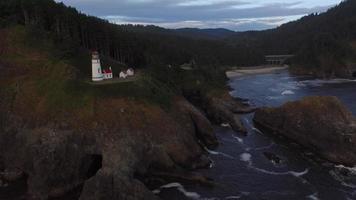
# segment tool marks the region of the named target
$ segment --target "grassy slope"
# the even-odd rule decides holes
[[[32,123],[47,123],[51,121],[66,121],[75,120],[80,121],[84,124],[99,115],[99,110],[114,101],[119,103],[112,110],[120,110],[120,108],[126,108],[130,105],[137,105],[136,113],[149,114],[159,107],[165,110],[170,110],[174,97],[182,95],[182,91],[197,91],[202,94],[219,94],[225,91],[225,78],[221,70],[217,68],[209,71],[201,69],[186,71],[182,70],[178,67],[169,68],[165,66],[149,67],[142,73],[140,79],[136,81],[105,85],[93,85],[88,83],[90,67],[90,53],[82,50],[72,56],[63,57],[57,49],[56,45],[44,35],[37,36],[23,26],[16,26],[0,30],[0,36],[4,38],[0,54],[0,68],[3,67],[3,75],[0,75],[0,96],[5,97],[0,104],[7,105],[5,109],[11,108],[12,112],[27,119]],[[136,116],[125,115],[127,121],[134,120]],[[113,66],[115,62],[111,61],[113,67],[120,70],[121,65]]]
[[[4,38],[1,51],[0,65],[3,69],[3,75],[0,79],[0,95],[8,97],[8,101],[13,105],[13,110],[17,111],[21,115],[27,115],[31,118],[44,119],[58,118],[59,116],[74,115],[83,118],[91,117],[96,111],[96,104],[103,103],[107,99],[123,99],[123,101],[136,102],[143,105],[157,105],[164,108],[168,108],[174,93],[170,89],[161,85],[154,79],[147,75],[142,76],[138,81],[108,85],[92,85],[87,83],[86,80],[78,77],[83,77],[83,73],[79,69],[86,67],[90,68],[90,61],[88,66],[78,66],[73,63],[86,63],[87,60],[80,61],[81,56],[65,60],[56,57],[54,44],[50,40],[42,39],[35,39],[23,26],[18,26],[0,30],[0,36]]]

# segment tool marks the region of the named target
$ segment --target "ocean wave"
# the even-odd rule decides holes
[[[281,95],[292,95],[296,93],[291,90],[286,90],[282,92]]]
[[[337,165],[334,170],[330,170],[329,173],[333,178],[339,182],[344,186],[350,188],[356,188],[356,184],[352,183],[349,183],[348,177],[340,173],[338,170],[343,169],[348,171],[349,173],[350,171],[350,175],[355,176],[356,174],[356,167],[354,167],[352,168],[341,165]]]
[[[247,125],[251,126],[251,123],[249,119],[245,118],[243,118],[243,120]]]
[[[263,132],[258,129],[254,127],[253,126],[252,130],[258,133],[263,134]]]
[[[252,155],[249,153],[242,153],[240,156],[240,160],[246,162],[251,163],[251,159]]]
[[[274,92],[278,92],[281,91],[277,88],[268,88],[269,91]]]
[[[269,100],[275,100],[280,99],[283,97],[279,96],[267,96],[266,99]]]
[[[278,84],[281,89],[290,90],[299,90],[300,88],[298,86],[296,81],[291,81],[287,83],[280,83]]]
[[[275,145],[272,141],[271,144],[270,144],[266,146],[258,147],[253,150],[256,150],[257,151],[270,149],[272,147]]]
[[[293,77],[286,76],[288,77],[282,77],[279,79],[284,80],[288,80],[292,78]]]
[[[314,193],[312,194],[307,196],[306,198],[308,199],[315,200],[319,200],[318,193]]]
[[[222,156],[232,159],[236,159],[232,156],[221,152],[213,151],[205,147],[205,149],[209,154],[216,155],[222,155]]]
[[[225,197],[225,199],[230,199],[228,200],[233,199],[239,199],[243,196],[227,196],[229,197]]]
[[[291,81],[287,83],[279,83],[273,87],[268,88],[269,91],[276,93],[280,93],[284,91],[286,91],[299,90],[301,86],[302,87],[304,86],[303,83],[299,83],[295,81]]]
[[[268,170],[258,168],[251,166],[249,166],[253,169],[260,172],[271,175],[292,175],[296,177],[300,177],[308,173],[309,171],[309,169],[305,169],[304,171],[300,172],[293,171],[281,172],[268,171]]]
[[[255,167],[252,164],[252,155],[249,153],[242,153],[240,156],[240,160],[248,163],[248,167],[259,172],[271,175],[292,175],[296,177],[300,177],[308,173],[309,171],[309,169],[308,168],[301,172],[294,171],[280,172],[269,171],[267,170]]]
[[[314,80],[311,80],[299,81],[299,83],[307,85],[314,86],[316,87],[321,86],[325,84],[336,84],[345,83],[356,82],[356,80],[352,79],[335,79],[325,80],[318,79]]]
[[[210,158],[209,157],[210,163],[209,167],[210,169],[212,168],[216,165],[215,164],[214,160],[213,160]]]
[[[352,167],[347,167],[343,165],[339,165],[335,166],[336,168],[341,169],[345,169],[349,171],[352,175],[356,175],[356,166]]]
[[[190,192],[185,189],[180,183],[174,182],[175,183],[170,183],[162,186],[158,189],[151,191],[155,194],[159,194],[163,188],[164,189],[175,188],[182,193],[187,197],[193,199],[200,199],[201,196],[198,193],[194,192]]]
[[[288,173],[296,177],[300,177],[308,173],[309,171],[309,169],[305,169],[304,171],[300,172],[293,171],[289,171]]]
[[[232,137],[238,141],[239,143],[243,143],[243,139],[240,138],[236,136],[232,135]]]
[[[292,175],[296,177],[300,177],[308,173],[309,171],[309,169],[308,168],[301,172],[294,171],[280,172],[269,171],[267,170],[255,167],[252,164],[252,155],[249,153],[242,153],[240,156],[240,160],[248,163],[248,167],[259,172],[271,175]]]
[[[307,85],[305,83],[301,82],[296,82],[296,84],[295,82],[296,86],[300,88],[301,87],[306,87]]]
[[[223,123],[219,126],[224,127],[231,127],[229,123]]]

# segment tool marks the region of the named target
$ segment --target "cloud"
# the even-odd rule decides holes
[[[57,0],[69,5],[73,6],[85,13],[107,19],[116,23],[152,24],[170,28],[192,27],[205,28],[227,28],[239,31],[250,30],[258,30],[272,28],[289,21],[310,13],[320,12],[324,11],[332,5],[336,5],[341,0],[297,0],[286,3],[284,0],[193,0]]]
[[[261,30],[273,28],[289,21],[298,19],[304,15],[296,15],[294,16],[287,16],[289,17],[281,16],[273,17],[251,18],[241,18],[231,19],[209,20],[201,21],[197,20],[175,21],[170,21],[168,22],[160,19],[156,20],[149,19],[135,18],[131,18],[123,16],[116,16],[104,17],[108,20],[113,23],[120,24],[133,24],[148,25],[152,24],[163,27],[175,29],[176,28],[184,28],[188,27],[199,28],[225,28],[233,30],[241,31],[254,30]]]

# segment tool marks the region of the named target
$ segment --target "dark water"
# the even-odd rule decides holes
[[[234,132],[228,127],[216,127],[216,132],[221,144],[217,150],[210,153],[214,164],[211,169],[199,171],[212,178],[219,184],[215,188],[210,188],[194,185],[181,185],[177,183],[173,183],[160,190],[160,197],[171,200],[179,199],[254,199],[288,200],[311,199],[340,200],[356,199],[356,168],[347,168],[343,166],[337,166],[318,159],[311,152],[307,152],[296,144],[280,139],[274,138],[255,129],[251,123],[253,114],[243,116],[243,120],[249,131],[247,137]],[[344,80],[323,81],[319,80],[311,80],[306,77],[292,77],[286,72],[275,74],[270,74],[241,77],[231,80],[229,84],[233,88],[232,95],[249,99],[251,104],[259,106],[277,106],[291,100],[296,100],[309,95],[332,95],[338,97],[356,115],[356,82]],[[282,160],[278,163],[272,162],[266,155],[271,155]]]

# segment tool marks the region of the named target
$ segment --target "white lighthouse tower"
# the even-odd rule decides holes
[[[92,54],[92,81],[102,81],[104,78],[102,73],[100,60],[99,55],[100,54],[96,51],[93,51]]]

